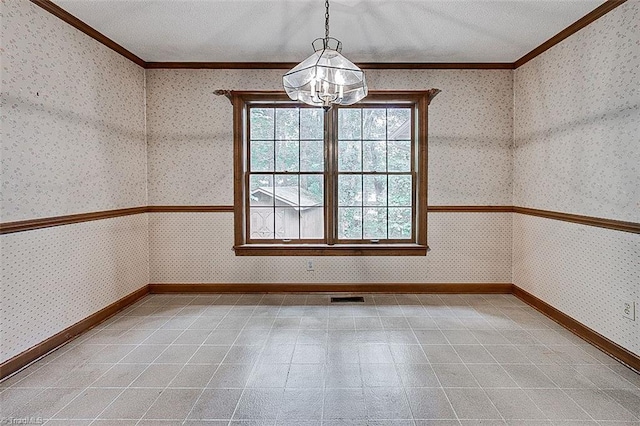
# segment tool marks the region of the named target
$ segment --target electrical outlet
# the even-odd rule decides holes
[[[306,270],[309,271],[314,271],[314,260],[310,259],[309,259],[307,260],[306,261]]]
[[[633,321],[635,321],[635,302],[633,301],[626,301],[622,303],[622,316]]]

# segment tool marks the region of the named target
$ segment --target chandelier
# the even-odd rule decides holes
[[[329,1],[325,0],[325,37],[314,40],[312,44],[314,53],[285,74],[283,78],[283,85],[286,92],[292,100],[298,100],[310,105],[321,106],[327,111],[333,104],[350,105],[355,103],[367,96],[368,90],[366,84],[364,72],[350,61],[341,55],[342,43],[338,40],[329,36]]]

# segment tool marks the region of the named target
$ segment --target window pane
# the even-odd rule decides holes
[[[300,228],[300,238],[305,239],[320,239],[324,238],[324,208],[320,207],[314,207],[310,208],[303,208],[300,213],[300,219],[301,223]]]
[[[411,208],[388,208],[389,224],[389,239],[407,239],[411,238],[412,228],[412,212]]]
[[[414,228],[413,171],[417,165],[412,157],[413,145],[413,106],[373,104],[337,108],[337,135],[325,135],[326,112],[321,108],[293,107],[280,107],[276,104],[249,105],[249,179],[248,183],[249,201],[247,216],[249,238],[267,243],[277,243],[281,240],[325,240],[326,221],[325,191],[335,192],[336,235],[339,240],[384,240],[389,239],[410,241]],[[325,188],[328,154],[336,154],[331,160],[337,167],[335,183],[337,187]],[[335,150],[327,150],[325,136],[336,143]]]
[[[299,139],[299,108],[276,108],[276,139],[280,140],[291,139]]]
[[[250,139],[274,139],[274,108],[251,108],[250,113]]]
[[[324,171],[324,141],[300,141],[300,171],[316,171],[320,172]]]
[[[274,239],[274,209],[271,207],[250,207],[250,239]]]
[[[338,239],[362,239],[362,208],[341,208],[338,209]]]
[[[387,138],[390,140],[396,140],[400,139],[407,140],[411,140],[411,110],[408,108],[391,108],[387,110]]]
[[[284,171],[295,172],[299,170],[299,142],[296,140],[279,140],[275,142],[276,153],[275,171]]]
[[[363,200],[363,205],[368,206],[387,206],[387,175],[378,176],[366,175],[363,178],[364,189]]]
[[[412,177],[409,175],[389,175],[389,188],[388,190],[389,206],[404,206],[411,207],[412,185]]]
[[[391,172],[407,172],[411,171],[411,141],[407,140],[402,141],[388,141],[388,170]]]
[[[361,109],[355,108],[338,109],[338,139],[357,140],[361,139],[362,134],[361,131]]]
[[[275,207],[275,219],[276,239],[299,239],[299,209],[291,207]]]
[[[363,141],[363,171],[369,171],[386,172],[386,142],[384,141]]]
[[[339,206],[358,206],[362,205],[362,175],[340,175],[338,181],[338,202]]]
[[[324,113],[323,109],[317,108],[300,108],[300,139],[310,139],[323,140],[324,136]]]
[[[273,175],[251,175],[250,180],[249,197],[251,206],[273,206]]]
[[[302,174],[300,177],[300,205],[309,207],[322,206],[324,203],[324,175],[308,175]]]
[[[363,239],[387,239],[387,208],[364,208],[363,229]]]
[[[386,109],[372,109],[366,108],[362,110],[363,112],[363,139],[378,140],[386,140]]]
[[[361,141],[344,141],[340,140],[338,144],[338,170],[343,172],[354,171],[362,171],[361,152]]]
[[[298,175],[288,176],[276,175],[275,198],[275,203],[276,207],[280,206],[289,207],[299,207],[299,196]]]
[[[274,163],[274,141],[262,141],[258,140],[256,141],[251,141],[251,147],[250,145],[251,152],[250,161],[251,171],[273,171]]]

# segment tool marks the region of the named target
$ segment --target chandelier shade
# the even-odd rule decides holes
[[[283,77],[283,85],[286,92],[292,100],[298,100],[310,105],[319,106],[329,108],[332,104],[351,105],[366,97],[368,92],[364,72],[340,53],[341,45],[338,40],[331,38],[327,39],[316,39],[313,44],[315,52],[308,58],[286,73]]]
[[[329,36],[329,2],[325,0],[325,37],[316,39],[312,44],[314,50],[313,54],[283,75],[283,86],[288,96],[293,100],[300,101],[313,106],[321,106],[327,110],[334,104],[345,105],[351,105],[366,97],[368,92],[364,72],[341,54],[342,47],[340,41]]]

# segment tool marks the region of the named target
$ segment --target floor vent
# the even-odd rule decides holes
[[[331,303],[362,303],[364,302],[364,298],[359,296],[355,296],[353,297],[331,297]]]

